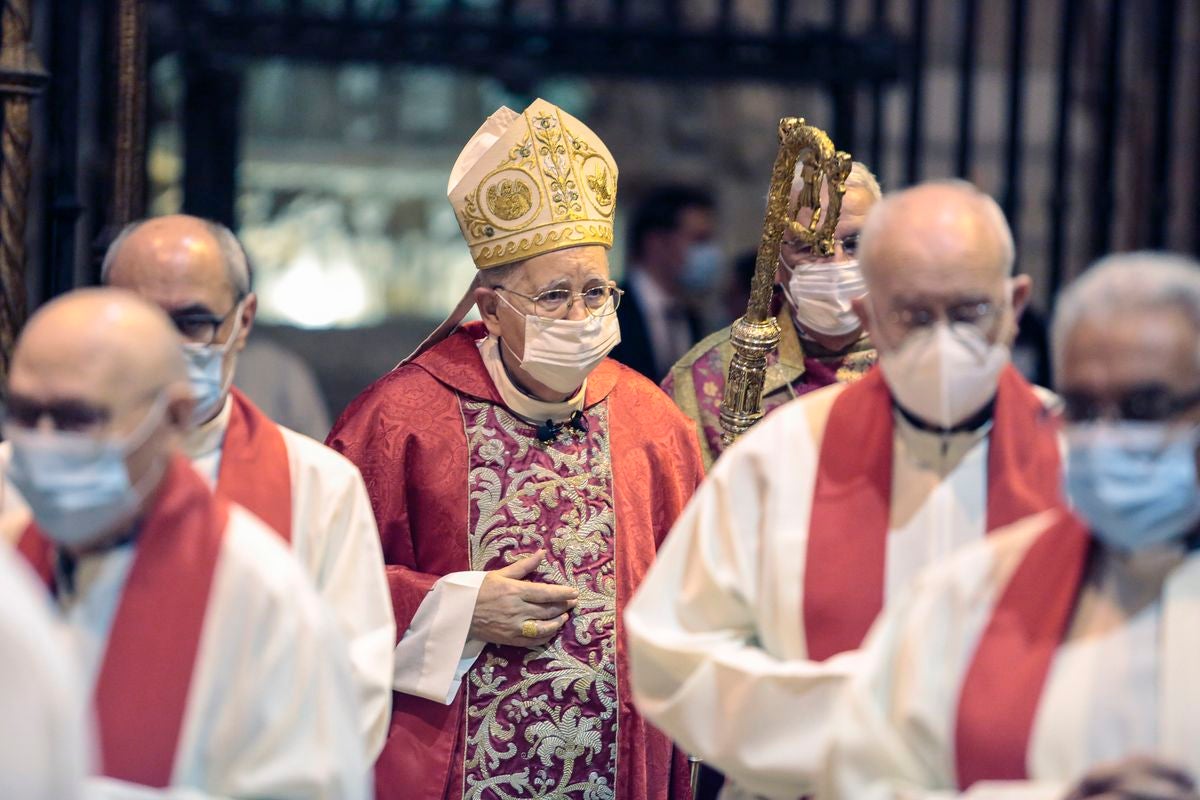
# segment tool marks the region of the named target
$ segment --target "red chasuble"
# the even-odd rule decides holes
[[[819,660],[859,647],[883,605],[886,552],[891,503],[893,452],[893,405],[881,371],[877,367],[862,380],[846,388],[833,402],[821,446],[810,521],[804,592],[804,622],[810,659]],[[988,446],[986,528],[989,532],[1041,511],[1062,505],[1060,487],[1060,459],[1056,423],[1030,386],[1011,365],[1000,376]]]
[[[174,456],[156,500],[141,525],[136,544],[136,552],[110,631],[94,693],[103,772],[108,777],[155,788],[169,787],[212,584],[228,520],[228,503],[215,497],[183,456]],[[33,525],[23,535],[17,547],[53,589],[53,547]]]
[[[964,678],[958,706],[955,748],[957,780],[963,791],[979,780],[1025,780],[1028,747],[1039,702],[1057,649],[1066,633],[1084,575],[1091,539],[1085,526],[1076,518],[1065,511],[1059,521],[1034,541],[1001,594]]]
[[[230,419],[222,447],[216,491],[241,506],[249,510],[290,543],[292,530],[292,487],[287,447],[279,427],[237,389],[231,389],[232,406]]]
[[[627,680],[628,662],[620,621],[624,606],[654,558],[654,553],[703,475],[693,426],[652,383],[608,359],[587,380],[586,431],[566,431],[551,443],[538,442],[534,428],[506,411],[475,346],[486,330],[473,323],[379,380],[351,404],[332,432],[328,443],[358,465],[365,479],[379,527],[400,636],[439,577],[456,571],[493,569],[544,546],[548,557],[537,579],[580,587],[582,602],[558,637],[543,649],[486,646],[451,705],[395,693],[389,739],[376,767],[377,797],[413,800],[525,798],[543,795],[551,787],[572,799],[606,786],[618,800],[664,800],[688,797],[686,762],[666,737],[647,725],[634,709]]]

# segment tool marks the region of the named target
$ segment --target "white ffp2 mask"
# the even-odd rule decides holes
[[[982,410],[996,393],[1000,374],[1010,360],[1010,351],[1004,344],[990,343],[980,329],[971,324],[938,322],[934,325],[912,332],[895,350],[879,351],[879,364],[893,397],[901,407],[932,425],[943,428],[952,428]]]

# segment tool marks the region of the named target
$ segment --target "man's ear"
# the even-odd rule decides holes
[[[1031,277],[1027,275],[1018,275],[1011,280],[1011,298],[1015,322],[1019,322],[1030,301],[1033,285]]]
[[[474,297],[481,319],[487,328],[490,335],[498,338],[502,332],[499,318],[499,297],[494,289],[480,286],[474,290]]]
[[[243,299],[242,304],[240,329],[237,340],[233,346],[234,352],[239,353],[245,348],[247,341],[255,322],[257,309],[257,295],[251,292]]]
[[[863,329],[873,341],[875,334],[873,327],[873,320],[867,302],[867,295],[862,296],[851,300],[851,305],[853,310],[858,317],[862,325]]]
[[[167,400],[166,417],[172,432],[182,435],[188,432],[193,426],[192,417],[195,401],[191,388],[185,381],[174,384],[167,388]]]

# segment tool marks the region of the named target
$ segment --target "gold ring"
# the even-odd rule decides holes
[[[537,622],[533,620],[526,620],[521,627],[521,633],[524,638],[537,638],[539,634]]]

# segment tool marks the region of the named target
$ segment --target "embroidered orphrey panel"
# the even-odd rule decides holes
[[[463,800],[614,800],[617,762],[618,699],[616,655],[616,617],[617,601],[615,519],[607,402],[587,411],[588,431],[563,430],[553,442],[539,443],[534,428],[495,404],[461,399],[468,443],[471,570],[495,570],[542,549],[547,555],[533,580],[576,587],[580,602],[556,638],[536,649],[492,645],[486,648],[468,675]]]

